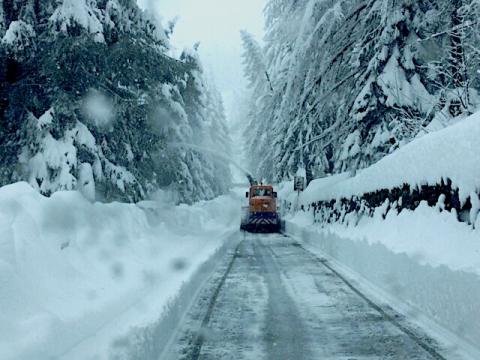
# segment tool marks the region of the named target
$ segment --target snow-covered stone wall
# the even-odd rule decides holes
[[[312,212],[319,223],[350,223],[355,224],[364,216],[373,216],[378,215],[385,218],[390,211],[398,213],[404,210],[414,210],[423,203],[438,210],[453,212],[459,221],[465,222],[475,228],[479,228],[480,154],[475,150],[480,134],[480,112],[446,129],[428,134],[414,141],[370,167],[358,172],[352,177],[346,174],[315,180],[300,198],[303,208]]]

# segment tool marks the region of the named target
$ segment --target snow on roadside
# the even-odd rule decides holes
[[[378,297],[381,302],[387,304],[421,326],[455,353],[461,354],[460,359],[480,359],[480,325],[478,321],[480,314],[478,303],[480,296],[480,277],[477,273],[455,270],[445,265],[430,265],[422,254],[396,252],[387,244],[380,242],[372,242],[367,238],[350,238],[350,234],[332,231],[312,224],[312,215],[304,213],[287,220],[287,233],[301,240],[306,248],[322,257],[326,256],[334,260],[337,267],[343,267],[349,278],[353,278],[362,284],[361,288],[366,289]],[[379,238],[385,232],[385,228],[377,229]]]
[[[380,213],[372,218],[365,216],[359,219],[357,225],[353,222],[342,224],[335,223],[331,224],[314,224],[314,218],[311,212],[304,213],[300,212],[286,219],[300,226],[310,227],[325,234],[331,234],[357,241],[365,241],[370,245],[381,244],[397,254],[403,254],[416,259],[419,263],[434,266],[446,266],[453,270],[459,270],[474,273],[480,276],[480,227],[473,228],[467,224],[458,221],[455,214],[448,212],[441,212],[436,208],[430,207],[423,201],[415,211],[404,210],[399,214],[394,211],[390,211],[384,220]]]
[[[360,241],[366,239],[371,244],[380,243],[399,254],[404,253],[417,259],[419,263],[435,266],[445,265],[453,270],[458,270],[480,274],[480,228],[473,229],[468,224],[459,222],[455,214],[430,207],[423,201],[415,211],[405,210],[398,214],[391,210],[383,221],[379,215],[373,218],[363,217],[356,227],[348,226],[332,225],[329,230],[337,235]]]
[[[432,335],[439,335],[444,343],[458,348],[455,352],[466,354],[459,358],[478,359],[480,354],[480,325],[477,320],[480,316],[478,301],[480,297],[480,226],[473,228],[467,224],[458,221],[455,214],[446,211],[442,212],[436,207],[430,207],[424,201],[414,211],[404,209],[399,215],[396,211],[390,211],[384,220],[381,212],[377,211],[374,217],[365,216],[346,223],[316,223],[312,211],[299,211],[285,216],[287,233],[300,238],[308,248],[322,256],[326,254],[376,288],[380,288],[391,297],[397,300],[398,304],[388,303],[407,316],[416,320],[424,328],[432,331]],[[293,192],[293,184],[285,184],[282,192],[291,201],[297,196]],[[406,305],[406,312],[397,304]],[[310,196],[308,189],[303,199]]]
[[[480,152],[476,151],[480,132],[480,112],[454,125],[419,138],[370,167],[359,172],[353,177],[346,173],[316,180],[299,196],[293,192],[293,182],[282,184],[279,191],[280,197],[294,205],[293,212],[284,216],[287,222],[287,232],[297,235],[314,248],[330,256],[400,301],[411,305],[429,318],[433,319],[452,332],[474,344],[480,344],[480,332],[478,299],[480,295],[480,218],[478,214],[478,194],[480,190]],[[456,212],[441,211],[441,202],[432,208],[425,200],[414,210],[403,209],[400,213],[394,208],[386,213],[385,205],[375,209],[373,216],[352,212],[347,214],[341,223],[315,222],[314,209],[309,210],[308,205],[318,201],[329,201],[343,198],[360,197],[366,193],[398,187],[408,184],[413,188],[424,184],[433,185],[440,184],[442,180],[451,179],[453,187],[459,188],[460,201],[464,201],[471,196],[473,204],[471,213],[472,225],[458,221]],[[299,210],[303,204],[306,211]]]
[[[126,204],[114,203],[110,204],[90,203],[78,192],[59,192],[48,198],[41,196],[26,183],[18,183],[0,188],[0,310],[0,359],[28,359],[55,358],[66,354],[72,348],[94,336],[98,345],[106,348],[89,349],[93,351],[106,351],[110,339],[124,333],[132,326],[141,326],[158,318],[167,303],[203,262],[207,260],[237,228],[239,216],[239,203],[237,195],[230,194],[208,202],[202,202],[192,206],[176,206],[156,203]],[[100,331],[123,315],[123,321],[116,324],[111,333]],[[85,358],[93,354],[83,354]]]
[[[306,227],[293,222],[287,222],[287,232],[300,240],[305,248],[320,257],[325,258],[352,283],[372,300],[387,309],[392,307],[398,313],[404,315],[410,323],[417,325],[438,341],[448,354],[447,359],[480,360],[480,349],[478,345],[480,337],[480,327],[477,320],[480,315],[480,309],[477,305],[480,294],[480,276],[460,271],[454,271],[445,266],[433,267],[429,265],[423,265],[415,258],[393,252],[382,244],[370,244],[366,241],[351,240],[332,233],[321,231],[314,227]],[[307,217],[302,221],[308,221]]]

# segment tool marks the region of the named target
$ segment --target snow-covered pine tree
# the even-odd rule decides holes
[[[219,186],[214,171],[199,166],[193,171],[184,150],[170,144],[181,142],[191,143],[194,135],[195,114],[205,112],[206,104],[200,100],[205,95],[194,80],[199,69],[195,64],[170,58],[166,55],[169,45],[167,34],[155,20],[140,10],[134,0],[5,0],[1,3],[2,19],[6,29],[0,48],[0,75],[4,80],[0,88],[0,185],[24,179],[47,195],[58,190],[81,189],[88,196],[107,201],[118,200],[136,201],[144,198],[161,187],[180,191],[179,201],[188,202],[217,195],[225,190],[225,186]],[[201,153],[197,156],[207,162],[213,162],[209,155]],[[181,192],[182,184],[192,184],[188,191]]]
[[[185,92],[183,106],[187,122],[188,133],[184,133],[171,143],[174,149],[181,149],[179,161],[181,165],[175,170],[177,180],[172,183],[177,192],[181,193],[183,198],[192,199],[193,201],[210,198],[227,191],[231,181],[228,158],[230,140],[225,125],[226,118],[221,98],[214,86],[206,79],[196,48],[185,50],[181,56],[181,60],[190,67],[190,71],[185,80]]]
[[[472,27],[465,14],[471,14],[475,7],[443,1],[435,5],[431,1],[391,0],[294,1],[270,0],[266,8],[267,34],[262,51],[274,91],[267,97],[268,89],[256,88],[251,99],[257,99],[256,108],[268,107],[267,115],[255,119],[257,129],[268,125],[269,136],[274,138],[271,152],[264,151],[276,166],[256,167],[259,176],[277,180],[289,178],[302,166],[312,167],[317,176],[331,172],[351,171],[368,166],[420,134],[431,130],[431,124],[442,108],[442,93],[437,85],[440,76],[431,70],[434,62],[449,61],[461,73],[473,74],[477,69],[473,61],[458,62],[461,57],[467,59],[465,48],[478,49],[478,41],[471,31],[459,37],[458,22],[462,31]],[[450,29],[450,47],[443,47],[445,41],[434,35],[436,27]],[[468,96],[475,90],[473,76],[457,76],[463,88],[469,86]],[[440,14],[444,7],[450,8],[448,15],[435,22],[428,21]],[[252,150],[249,155],[258,163],[265,161]],[[460,15],[455,26],[451,12]],[[250,67],[246,66],[246,71],[254,76]],[[463,54],[457,48],[462,43]]]
[[[275,171],[276,179],[281,179],[296,173],[298,167],[312,166],[315,162],[325,168],[329,167],[327,156],[320,157],[316,154],[324,153],[324,141],[313,141],[327,126],[331,126],[331,122],[335,118],[328,116],[318,117],[323,115],[323,111],[318,111],[308,100],[318,101],[320,97],[324,95],[326,87],[320,74],[329,70],[330,66],[328,62],[329,57],[335,59],[336,47],[341,48],[346,45],[344,39],[334,45],[330,43],[335,32],[339,30],[339,23],[343,21],[344,17],[343,9],[348,2],[344,1],[330,1],[316,2],[310,1],[304,3],[301,14],[297,16],[297,29],[293,43],[288,71],[286,77],[285,94],[282,98],[277,117],[276,135],[277,159]]]
[[[344,120],[341,128],[346,129],[334,155],[336,171],[343,171],[366,167],[413,138],[432,120],[437,102],[433,89],[429,86],[427,73],[423,66],[426,62],[425,51],[419,46],[418,21],[426,16],[424,3],[418,2],[390,0],[373,2],[365,8],[361,25],[362,32],[358,34],[358,43],[349,49],[345,61],[357,65],[347,70],[347,75],[356,74],[339,89],[353,89],[345,100],[347,107],[342,115]]]
[[[210,156],[210,162],[213,167],[217,188],[214,189],[215,193],[225,193],[231,184],[230,160],[232,156],[231,139],[226,123],[227,121],[223,100],[219,91],[213,85],[213,80],[205,80],[206,88],[206,93],[205,113],[206,121],[204,133],[206,135],[202,143],[204,148],[211,149],[221,156],[213,155]]]
[[[440,96],[440,104],[441,110],[435,118],[435,127],[444,126],[450,119],[460,115],[467,115],[473,111],[478,104],[478,96],[477,91],[479,87],[477,70],[479,66],[480,56],[478,49],[480,42],[478,31],[479,27],[478,18],[480,14],[478,2],[474,1],[454,0],[456,1],[446,1],[430,2],[427,16],[422,26],[423,37],[421,41],[437,51],[438,55],[427,64],[430,76]]]
[[[273,149],[271,145],[271,129],[267,120],[272,117],[273,107],[272,103],[274,88],[268,73],[264,57],[260,46],[253,36],[244,30],[241,34],[244,49],[243,58],[243,62],[245,69],[245,74],[249,83],[249,92],[251,92],[248,108],[247,121],[244,133],[244,137],[246,141],[246,148],[250,158],[249,168],[256,173],[265,175],[269,169],[273,169],[273,158],[269,155]]]

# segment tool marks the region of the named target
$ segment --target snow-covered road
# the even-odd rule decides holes
[[[237,249],[226,258],[199,295],[177,332],[177,336],[165,357],[169,359],[448,359],[454,358],[435,341],[401,315],[396,313],[389,306],[379,305],[340,272],[328,261],[309,252],[297,241],[284,235],[249,235],[240,244]]]

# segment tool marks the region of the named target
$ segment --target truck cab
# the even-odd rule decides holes
[[[276,205],[277,194],[273,190],[273,186],[268,186],[258,185],[251,187],[249,192],[247,192],[246,196],[249,200],[250,212],[255,213],[264,213],[268,212],[277,213],[277,203]]]

